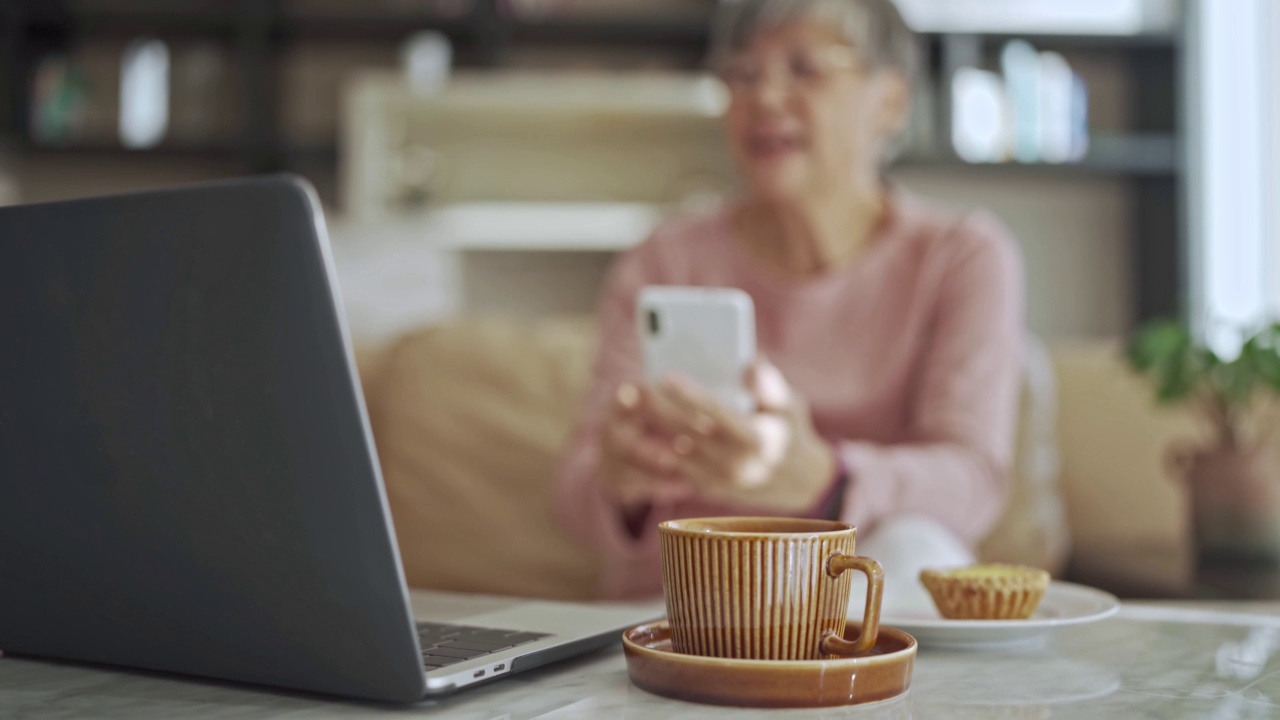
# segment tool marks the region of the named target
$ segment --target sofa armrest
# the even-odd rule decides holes
[[[993,531],[980,546],[978,554],[983,561],[1028,565],[1045,569],[1056,575],[1065,571],[1070,551],[1071,536],[1060,486],[1061,464],[1056,435],[1058,406],[1057,385],[1053,364],[1048,351],[1039,339],[1028,336],[1026,343],[1024,370],[1014,462],[1010,469],[1010,490],[1007,508]]]

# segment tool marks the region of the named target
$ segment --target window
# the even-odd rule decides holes
[[[1280,4],[1270,0],[1200,0],[1190,5],[1191,89],[1189,108],[1190,254],[1191,323],[1218,353],[1231,357],[1238,352],[1239,334],[1270,317],[1280,317],[1280,224],[1274,206],[1280,195],[1280,175],[1275,167],[1280,160],[1280,36]]]

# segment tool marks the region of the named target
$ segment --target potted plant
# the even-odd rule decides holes
[[[1280,397],[1280,324],[1271,324],[1243,339],[1239,355],[1231,359],[1220,355],[1199,341],[1180,323],[1164,320],[1145,325],[1133,336],[1127,352],[1131,366],[1152,381],[1159,404],[1187,404],[1210,431],[1197,441],[1175,443],[1168,451],[1168,468],[1187,488],[1198,570],[1235,568],[1240,569],[1280,568],[1280,479],[1270,453],[1265,451],[1275,429],[1275,414],[1266,406]]]

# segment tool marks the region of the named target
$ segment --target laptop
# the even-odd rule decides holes
[[[270,177],[87,200],[0,209],[0,528],[0,650],[8,654],[99,663],[387,702],[414,702],[520,672],[618,641],[624,628],[663,614],[659,604],[613,606],[480,599],[407,590],[343,315],[321,211],[312,188],[297,178]]]

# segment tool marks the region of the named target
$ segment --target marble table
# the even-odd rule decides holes
[[[1126,605],[1116,617],[1093,625],[1066,629],[1036,645],[1001,652],[921,650],[909,695],[877,706],[809,711],[752,711],[692,705],[653,696],[629,685],[621,649],[612,648],[438,701],[407,708],[390,708],[155,675],[9,658],[0,659],[0,717],[9,720],[59,720],[71,718],[187,718],[229,720],[256,718],[456,718],[468,720],[516,720],[737,718],[998,719],[1210,718],[1224,720],[1280,717],[1280,604],[1192,604]]]

